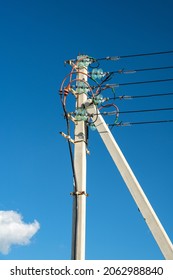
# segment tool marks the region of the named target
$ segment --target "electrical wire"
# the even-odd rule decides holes
[[[121,58],[126,58],[137,57],[148,56],[161,55],[173,53],[173,50],[168,50],[170,51],[163,51],[157,52],[145,53],[139,54],[125,55],[121,56]]]
[[[173,95],[173,91],[172,93],[165,93],[155,94],[139,95],[134,95],[130,96],[126,95],[111,97],[109,97],[105,98],[106,101],[111,100],[118,100],[116,99],[124,100],[128,100],[138,98],[144,98],[159,97],[164,97]]]
[[[140,84],[152,83],[165,82],[173,81],[173,78],[168,78],[170,79],[163,79],[155,80],[141,81],[131,82],[116,84],[106,84],[103,89],[109,88],[113,88],[121,86],[135,85]]]
[[[115,61],[120,59],[129,58],[140,57],[149,56],[160,55],[169,54],[173,53],[173,50],[170,50],[168,51],[153,52],[149,53],[133,54],[129,55],[113,56],[109,56],[102,58],[98,58],[96,59],[95,57],[94,61],[106,60],[110,60]]]
[[[109,124],[107,125],[112,127],[114,126],[118,127],[122,126],[120,127],[125,127],[133,125],[137,125],[150,124],[157,124],[168,123],[172,123],[173,121],[173,119],[168,119],[170,120],[164,120],[148,121],[132,122],[121,122],[114,124]]]
[[[171,69],[173,68],[173,66],[162,66],[164,67],[159,67],[145,68],[130,70],[121,69],[114,71],[109,72],[108,74],[112,73],[113,74],[132,74],[137,72],[150,71],[162,70]]]
[[[72,146],[72,145],[69,139],[66,140],[68,140],[68,144],[69,148],[70,156],[71,163],[73,176],[74,182],[74,186],[76,192],[77,188],[76,190],[77,186],[77,183],[75,171],[73,159]],[[67,111],[66,110],[64,103],[62,101],[61,99],[61,101],[63,109],[66,122],[67,130],[67,135],[70,135],[70,124]]]
[[[115,111],[113,111],[113,115],[117,116],[116,117],[114,123],[117,123],[118,122],[119,114],[119,107],[118,109],[117,105],[113,104],[107,104],[102,106],[99,108],[99,112],[101,109],[113,107],[115,108]]]
[[[135,110],[119,111],[118,113],[121,114],[136,113],[145,113],[150,112],[165,111],[169,111],[173,110],[173,108],[156,108],[154,109],[147,109]],[[117,112],[115,111],[111,111],[113,112],[107,112],[99,113],[102,115],[112,115],[117,114]]]
[[[73,155],[72,148],[72,144],[69,139],[68,140],[67,138],[69,151],[71,164],[73,179],[73,189],[76,194],[78,188],[77,185],[76,173],[75,171]],[[62,97],[62,92],[60,95],[60,98],[66,121],[67,131],[67,135],[70,135],[70,122],[68,116],[68,114],[66,110],[66,105],[65,107],[64,101]],[[76,195],[75,197],[74,203],[75,215],[76,219],[75,219],[73,227],[74,227],[74,231],[77,232],[78,220],[78,200]],[[74,256],[74,259],[76,259],[76,249],[75,251],[76,245],[76,238],[74,238],[74,252],[72,252]],[[73,235],[76,236],[76,234]]]

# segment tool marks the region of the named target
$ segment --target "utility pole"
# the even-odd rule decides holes
[[[94,122],[99,134],[103,141],[110,154],[120,173],[123,179],[126,184],[128,189],[131,194],[141,213],[161,251],[166,260],[173,260],[173,245],[168,236],[157,216],[145,194],[143,190],[135,176],[127,161],[110,131],[108,127],[103,118],[92,102],[87,101],[86,106],[88,112],[92,115],[97,115]]]
[[[86,123],[83,119],[75,122],[74,158],[75,181],[76,185],[74,186],[73,199],[73,214],[72,237],[72,257],[71,255],[72,260],[85,260],[85,249],[86,215],[86,164],[87,139],[87,130]],[[87,66],[82,62],[86,60],[86,56],[79,56],[76,68],[76,90],[77,94],[76,99],[77,97],[76,104],[76,111],[82,110],[82,105],[87,101],[87,96],[84,89],[87,83]]]
[[[68,135],[61,133],[68,141],[74,143],[73,175],[74,179],[74,189],[72,193],[73,197],[73,215],[72,238],[72,260],[85,260],[85,243],[86,221],[86,199],[87,195],[86,190],[86,164],[87,142],[87,130],[88,126],[96,128],[109,152],[132,196],[148,226],[160,249],[165,258],[169,260],[173,260],[173,245],[158,218],[144,192],[118,145],[101,115],[98,105],[109,99],[102,97],[100,93],[102,89],[101,85],[109,79],[108,75],[100,84],[95,81],[95,79],[99,79],[105,76],[102,69],[94,68],[89,76],[88,73],[88,65],[93,62],[95,62],[95,60],[84,55],[77,57],[77,62],[69,61],[67,62],[74,67],[73,68],[69,75],[64,79],[60,90],[61,99],[67,122],[69,118],[75,123],[74,134],[74,140],[72,140],[68,131]],[[70,91],[75,97],[76,106],[76,111],[68,114],[66,110],[66,98]],[[92,79],[93,82],[96,82],[96,86],[93,87],[88,84],[88,77]],[[71,79],[67,87],[63,86],[68,76]],[[111,88],[109,85],[104,85],[103,89],[105,90]],[[109,105],[116,107],[116,117],[117,115],[117,106],[114,104],[107,104],[109,108]],[[72,74],[76,74],[76,78],[72,79]],[[72,85],[75,81],[75,87]]]

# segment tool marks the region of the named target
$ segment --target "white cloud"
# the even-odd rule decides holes
[[[3,254],[8,254],[12,245],[26,245],[30,243],[30,240],[34,234],[38,231],[40,227],[39,223],[35,220],[32,224],[27,224],[23,222],[21,214],[18,213],[14,211],[0,211],[0,252]]]

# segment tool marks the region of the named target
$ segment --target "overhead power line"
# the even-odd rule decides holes
[[[133,125],[137,125],[150,124],[158,124],[169,123],[173,122],[173,119],[169,119],[171,120],[162,120],[152,121],[148,121],[132,122],[121,122],[113,124],[110,124],[108,125],[113,127],[114,126],[118,127],[117,126],[125,127]]]
[[[173,66],[163,66],[165,67],[160,67],[144,68],[140,69],[128,70],[122,69],[114,71],[109,72],[109,74],[115,74],[113,73],[117,74],[115,73],[120,74],[132,74],[137,72],[150,71],[162,70],[171,69],[173,68]]]
[[[128,55],[114,56],[106,56],[108,57],[94,59],[95,61],[104,60],[110,60],[114,61],[125,58],[129,58],[138,57],[149,56],[160,55],[169,54],[173,53],[173,50],[170,50],[168,51],[153,52],[149,53],[133,54]]]
[[[165,93],[161,94],[163,93],[158,94],[154,94],[140,95],[134,95],[130,96],[126,95],[111,97],[106,98],[106,100],[118,100],[116,99],[124,100],[128,100],[138,98],[144,98],[159,97],[164,97],[173,95],[173,91],[172,93]]]
[[[167,79],[151,80],[143,81],[129,82],[125,83],[113,84],[107,84],[101,87],[108,88],[113,88],[121,86],[135,85],[140,84],[155,83],[164,82],[168,82],[173,81],[173,78],[169,78]]]
[[[150,112],[165,111],[169,111],[173,110],[173,108],[156,108],[154,109],[147,109],[135,110],[119,111],[118,112],[120,114],[136,113],[143,113]],[[116,112],[118,111],[113,111],[111,112],[102,112],[102,113],[100,112],[101,115],[114,115],[118,113]],[[104,106],[103,107],[104,109]]]
[[[154,83],[162,82],[166,82],[173,81],[173,78],[169,78],[167,79],[163,79],[155,80],[141,81],[133,82],[121,83],[118,85],[123,86],[132,85],[139,84]]]

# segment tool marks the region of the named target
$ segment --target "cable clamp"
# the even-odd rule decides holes
[[[76,196],[85,195],[86,197],[90,196],[84,191],[77,191],[75,192],[71,192],[70,194],[71,196],[75,196],[76,194]]]

